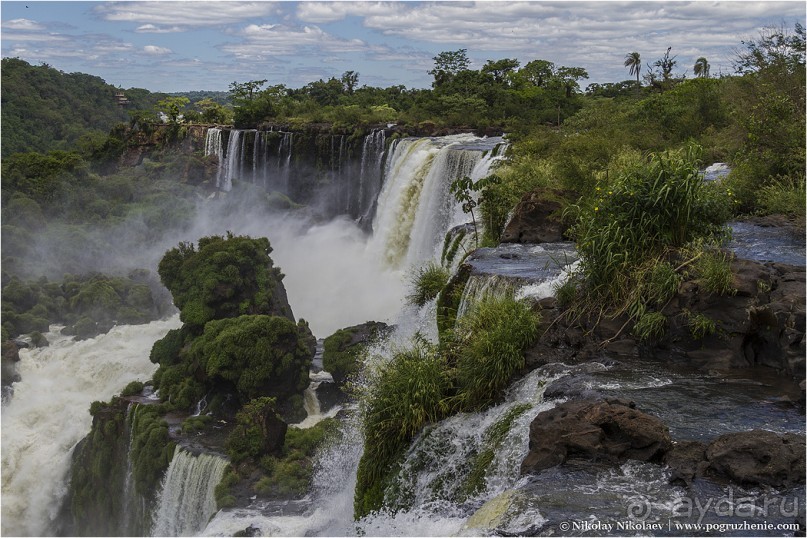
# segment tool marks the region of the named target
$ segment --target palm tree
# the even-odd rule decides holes
[[[709,76],[710,65],[705,57],[701,57],[696,60],[694,67],[694,73],[696,77],[708,78]]]
[[[639,78],[641,67],[641,63],[640,54],[637,52],[631,52],[625,56],[624,66],[629,68],[629,74],[636,76],[637,83],[637,87],[640,85]]]

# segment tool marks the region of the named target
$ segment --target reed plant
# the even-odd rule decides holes
[[[411,291],[407,298],[409,303],[421,307],[436,297],[447,284],[450,276],[448,270],[435,263],[430,263],[419,268],[411,275],[410,280]]]
[[[720,242],[726,235],[725,221],[730,217],[730,203],[724,188],[704,182],[700,172],[699,147],[691,146],[680,150],[653,154],[643,157],[635,153],[615,157],[615,174],[601,176],[593,196],[572,207],[576,222],[572,230],[581,259],[579,274],[583,288],[577,296],[580,310],[613,316],[626,313],[637,322],[654,308],[660,310],[675,293],[682,278],[681,251],[694,242],[704,245]],[[662,325],[656,315],[642,322],[639,330],[646,335],[657,335]]]

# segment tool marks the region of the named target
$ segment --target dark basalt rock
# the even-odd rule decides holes
[[[805,345],[805,267],[733,258],[731,265],[735,294],[719,295],[706,291],[698,280],[683,282],[678,292],[662,311],[667,320],[665,335],[653,341],[641,342],[631,334],[632,325],[625,315],[612,319],[582,319],[569,322],[556,308],[542,311],[547,328],[542,337],[526,354],[527,367],[532,368],[557,360],[577,363],[595,358],[603,353],[618,358],[639,357],[694,367],[707,372],[724,372],[761,366],[773,369],[780,375],[798,380],[805,379],[805,359],[807,352]],[[692,314],[704,315],[715,323],[716,333],[698,338],[692,336],[689,319]]]
[[[631,402],[617,399],[607,400],[587,400],[570,401],[538,414],[530,426],[529,452],[521,466],[521,473],[537,472],[564,463],[568,460],[581,460],[606,463],[618,463],[629,459],[653,462],[659,462],[672,445],[668,429],[659,419],[635,409]]]
[[[562,199],[566,193],[544,189],[538,189],[524,195],[515,208],[512,217],[505,227],[500,240],[504,243],[546,243],[563,241],[568,226],[563,222],[561,217],[563,208]]]
[[[777,488],[787,487],[804,483],[805,475],[805,437],[790,433],[781,434],[764,430],[752,430],[752,431],[724,434],[707,444],[694,441],[680,442],[666,455],[664,461],[672,470],[671,482],[689,484],[695,478],[706,478],[722,483],[734,483],[749,487],[767,486]]]

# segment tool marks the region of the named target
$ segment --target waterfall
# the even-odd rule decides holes
[[[484,152],[482,148],[471,145],[484,140],[470,135],[456,135],[438,138],[404,139],[391,146],[384,181],[384,185],[378,198],[378,205],[373,226],[373,242],[380,257],[391,267],[410,267],[431,259],[439,259],[439,249],[448,230],[469,220],[451,194],[450,185],[454,180],[467,176],[476,181],[487,175],[493,163],[500,158],[492,151]],[[486,141],[492,150],[501,139],[491,139]]]
[[[215,488],[221,480],[228,461],[220,457],[209,454],[195,455],[177,446],[172,460],[166,472],[157,504],[152,532],[152,536],[189,536],[194,535],[204,528],[210,518],[216,513]]]
[[[56,329],[46,335],[51,344],[47,347],[21,350],[18,366],[21,380],[14,384],[14,396],[2,409],[2,535],[41,535],[51,532],[67,488],[67,480],[73,448],[91,430],[92,418],[88,412],[90,404],[97,400],[107,401],[131,381],[150,379],[157,366],[148,360],[151,346],[171,329],[179,326],[178,315],[170,319],[137,326],[121,325],[95,338],[79,341],[60,335]]]
[[[502,298],[508,296],[513,297],[516,286],[511,278],[500,275],[472,275],[469,278],[463,290],[457,312],[457,320],[468,312],[473,305],[486,299]]]

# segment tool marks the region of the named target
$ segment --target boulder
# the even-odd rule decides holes
[[[536,472],[561,464],[569,460],[580,460],[607,463],[618,463],[629,459],[642,461],[659,462],[672,445],[668,429],[659,419],[635,409],[632,402],[617,399],[605,400],[571,400],[538,414],[530,425],[529,451],[521,466],[521,474]]]
[[[709,444],[705,451],[705,456],[708,463],[707,476],[724,478],[741,485],[783,487],[804,483],[805,475],[805,438],[792,433],[780,434],[764,430],[754,430],[749,432],[730,433],[719,437]]]
[[[751,430],[753,431],[729,433],[722,435],[707,444],[695,441],[685,441],[677,443],[665,456],[664,461],[672,470],[671,482],[689,485],[695,478],[707,478],[720,483],[734,483],[746,487],[770,486],[776,488],[787,487],[804,483],[805,473],[805,437],[790,433],[781,434],[765,430]]]
[[[514,209],[512,217],[507,224],[500,239],[501,243],[545,243],[563,241],[568,226],[562,222],[563,199],[564,193],[547,189],[538,189],[524,195]]]

